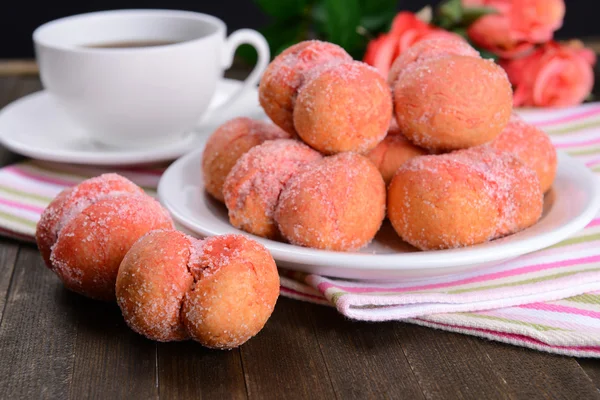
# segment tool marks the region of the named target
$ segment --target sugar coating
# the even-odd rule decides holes
[[[197,240],[175,230],[155,230],[139,239],[123,259],[116,282],[117,301],[128,325],[135,331],[153,340],[162,341],[176,341],[190,338],[212,348],[227,349],[239,346],[258,333],[270,317],[279,294],[279,278],[274,260],[264,246],[241,235],[226,235]]]
[[[196,240],[180,232],[173,230],[154,230],[141,237],[130,249],[121,263],[116,280],[116,293],[117,301],[127,325],[136,332],[156,341],[172,341],[183,340],[189,337],[181,321],[180,312],[184,296],[192,287],[194,279],[187,266],[192,246]]]
[[[225,235],[208,238],[194,247],[195,254],[190,258],[190,270],[196,279],[193,289],[186,294],[181,311],[181,318],[191,338],[208,347],[222,349],[227,349],[239,346],[258,333],[271,315],[279,294],[279,277],[274,260],[264,246],[242,235]]]
[[[283,236],[292,244],[314,248],[343,251],[357,250],[368,244],[378,231],[385,215],[385,184],[376,166],[365,157],[355,153],[341,153],[336,155],[327,157],[303,169],[290,178],[281,193],[275,212],[275,219]]]
[[[396,58],[392,65],[388,75],[388,82],[392,88],[401,74],[411,64],[420,62],[428,59],[445,57],[452,54],[457,55],[469,56],[479,58],[479,52],[459,37],[449,36],[444,36],[425,40],[416,43]]]
[[[536,172],[543,192],[547,192],[550,189],[555,178],[557,166],[557,157],[556,150],[547,134],[536,127],[523,121],[518,115],[513,114],[508,124],[498,137],[488,145],[494,148],[510,152],[515,155],[528,166]]]
[[[224,202],[222,188],[226,177],[237,160],[250,149],[268,140],[291,138],[291,135],[275,125],[271,123],[244,117],[238,117],[224,123],[213,132],[207,142],[202,155],[202,169],[204,184],[207,192],[219,201]]]
[[[449,55],[441,58],[430,58],[417,63],[410,64],[396,83],[393,90],[395,116],[401,132],[413,143],[433,151],[447,151],[472,147],[489,142],[496,138],[509,121],[512,110],[512,91],[510,83],[504,70],[492,61],[468,56]]]
[[[73,187],[65,189],[54,198],[44,210],[36,227],[36,242],[47,267],[53,269],[50,259],[51,252],[61,230],[68,222],[92,204],[108,196],[125,193],[144,195],[143,190],[132,182],[117,174],[109,173],[88,179]]]
[[[536,174],[512,154],[494,149],[487,145],[437,156],[422,156],[411,159],[399,168],[388,189],[388,216],[394,228],[402,239],[423,250],[453,248],[477,244],[516,232],[532,225],[540,218],[543,206],[543,194]]]
[[[224,197],[230,221],[235,227],[256,235],[269,238],[279,238],[279,233],[273,218],[273,214],[281,191],[288,179],[304,165],[321,159],[321,155],[301,142],[288,139],[279,139],[265,142],[253,148],[240,158],[227,177],[223,189]]]
[[[164,208],[153,198],[144,194],[116,194],[97,201],[85,208],[75,216],[62,228],[52,249],[50,259],[53,270],[68,289],[91,298],[103,300],[115,300],[115,283],[120,263],[127,252],[137,239],[151,230],[173,228],[173,222]]]
[[[293,111],[298,89],[302,86],[307,72],[322,64],[334,64],[352,61],[352,57],[342,48],[334,44],[315,40],[301,42],[290,47],[277,56],[269,65],[264,73],[259,86],[259,101],[266,113],[274,123],[293,135],[295,131],[293,121]]]
[[[315,149],[326,154],[332,154],[349,151],[363,153],[373,149],[386,135],[392,116],[392,105],[390,89],[385,80],[373,67],[359,61],[355,61],[328,67],[311,76],[299,90],[293,113],[294,125],[298,134],[302,140]]]
[[[414,145],[410,142],[402,135],[398,133],[390,135],[389,132],[387,137],[372,150],[366,154],[367,158],[378,168],[387,186],[400,166],[411,158],[428,154],[428,151]]]

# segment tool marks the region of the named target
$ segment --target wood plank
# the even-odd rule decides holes
[[[13,76],[6,77],[0,77],[0,107],[3,107],[11,101],[15,99],[17,95],[16,90],[17,85],[18,81],[18,78]]]
[[[0,77],[8,76],[27,75],[37,75],[39,70],[37,64],[35,60],[29,59],[10,59],[8,60],[4,60],[0,62]]]
[[[312,318],[315,305],[280,297],[273,314],[268,322],[261,332],[241,347],[241,352],[247,390],[250,398],[283,398],[287,399],[328,398],[335,398],[335,393],[328,375],[328,371],[315,336]]]
[[[2,108],[9,103],[19,97],[20,97],[20,93],[17,91],[19,83],[19,78],[12,76],[8,77],[0,77],[0,108]],[[14,161],[20,157],[12,153],[2,146],[0,146],[0,165],[5,165]]]
[[[577,359],[578,363],[600,392],[600,359],[595,359],[581,358]]]
[[[11,279],[13,277],[13,273],[17,257],[19,246],[17,242],[7,239],[0,239],[0,322],[3,318],[3,317],[9,291]]]
[[[425,395],[429,399],[441,398],[456,399],[494,399],[509,398],[516,393],[509,384],[495,374],[495,367],[480,349],[477,343],[479,339],[467,336],[406,324],[397,323],[395,331],[410,364]],[[518,365],[519,359],[513,357],[514,366]]]
[[[342,399],[385,398],[406,398],[415,399],[424,398],[422,391],[395,333],[396,322],[369,323],[349,320],[338,314],[335,309],[322,306],[311,306],[310,311],[314,316],[315,327],[318,341],[328,369],[337,397]]]
[[[531,350],[463,335],[410,325],[399,325],[397,332],[409,361],[427,398],[487,399],[522,398],[598,398],[599,394],[574,359]]]
[[[9,290],[10,283],[16,261],[19,244],[11,239],[0,239],[0,322],[2,318]],[[16,94],[17,79],[14,77],[0,77],[0,109],[15,98]],[[0,165],[4,165],[10,162],[14,159],[14,155],[0,145]]]
[[[76,326],[77,335],[75,349],[73,374],[70,391],[70,399],[91,398],[122,399],[138,398],[149,399],[158,398],[158,390],[156,378],[156,343],[146,339],[129,329],[122,317],[119,307],[114,303],[95,301],[70,292],[67,297],[69,304],[66,308]]]
[[[18,79],[17,90],[18,97],[22,97],[31,93],[39,91],[43,89],[43,87],[39,79],[39,77],[35,76],[29,77],[22,77]]]
[[[495,374],[511,389],[506,393],[513,393],[523,398],[533,398],[540,397],[556,399],[600,399],[600,394],[590,379],[583,371],[574,358],[556,355],[486,340],[476,340],[477,346],[493,366]]]
[[[239,348],[230,351],[214,350],[208,349],[193,341],[162,343],[158,344],[158,377],[160,398],[171,399],[218,399],[222,398],[233,399],[243,399],[247,398]]]
[[[76,330],[76,321],[69,311],[73,301],[56,276],[44,266],[41,256],[34,246],[23,245],[18,253],[13,280],[7,301],[0,331],[0,392],[4,399],[27,399],[31,398],[54,399],[67,397],[71,380]]]

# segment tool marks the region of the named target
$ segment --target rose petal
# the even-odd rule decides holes
[[[399,36],[404,34],[405,31],[412,29],[424,29],[426,30],[431,29],[428,24],[418,19],[416,15],[410,12],[399,12],[393,20],[391,25],[390,34]]]
[[[567,67],[563,61],[559,59],[552,59],[541,68],[533,86],[532,99],[534,105],[544,106],[545,105],[550,105],[553,101],[551,93],[560,82],[555,78],[564,71],[565,67]],[[552,85],[553,78],[555,81]]]
[[[365,55],[365,62],[376,68],[386,79],[390,68],[397,54],[397,38],[391,35],[384,35],[386,34],[380,36],[379,40],[374,47],[371,48],[371,52],[367,62],[367,58]],[[367,53],[369,53],[369,49],[367,49]]]
[[[403,52],[414,44],[415,44],[417,40],[418,33],[417,31],[413,29],[414,30],[409,30],[404,33],[404,34],[400,36],[398,44],[398,54],[402,54]]]
[[[515,35],[521,40],[525,40],[535,43],[543,43],[551,40],[554,32],[562,26],[565,12],[565,7],[564,0],[514,0],[509,17],[511,21],[511,29]]]

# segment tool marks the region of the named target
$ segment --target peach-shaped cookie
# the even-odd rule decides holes
[[[36,242],[44,260],[49,269],[53,269],[53,265],[50,261],[51,250],[57,239],[59,231],[66,225],[68,221],[88,206],[101,199],[118,193],[143,194],[143,190],[139,187],[129,180],[117,174],[109,173],[85,180],[72,188],[68,188],[59,193],[44,210],[36,227]]]
[[[307,73],[315,68],[325,64],[336,64],[351,61],[352,57],[342,48],[332,43],[313,40],[298,43],[288,48],[276,57],[269,65],[262,76],[259,88],[259,101],[265,112],[275,124],[291,134],[295,133],[293,121],[293,111],[298,89],[303,83]]]
[[[288,138],[292,136],[274,124],[245,117],[238,117],[226,122],[216,129],[207,142],[202,157],[202,169],[205,188],[215,199],[224,202],[222,188],[226,177],[239,158],[250,149],[268,140]]]
[[[294,125],[298,134],[302,140],[315,149],[326,154],[332,154],[350,151],[364,153],[374,148],[386,135],[392,116],[392,102],[389,88],[385,80],[378,71],[362,62],[355,61],[327,68],[315,73],[313,78],[308,80],[299,90],[294,109]]]
[[[371,241],[379,229],[385,215],[385,185],[381,175],[373,163],[363,156],[355,153],[341,153],[324,159],[298,172],[290,179],[281,193],[275,213],[275,219],[283,236],[293,244],[314,248],[345,251],[361,249]]]
[[[183,299],[193,286],[194,280],[188,266],[193,244],[196,240],[176,230],[154,230],[145,235],[134,244],[124,258],[120,266],[116,282],[117,301],[126,322],[136,332],[158,341],[168,341],[183,340],[189,337],[181,321],[180,312]]]
[[[486,143],[496,138],[508,123],[512,110],[512,90],[505,71],[492,61],[468,56],[451,55],[441,58],[432,58],[415,63],[402,74],[402,78],[397,81],[393,90],[395,116],[401,132],[412,142],[419,146],[435,151],[444,151],[467,148]]]
[[[387,137],[376,147],[368,153],[366,155],[374,164],[379,170],[386,184],[389,184],[397,169],[408,160],[415,157],[428,154],[426,150],[414,145],[403,136],[399,134],[390,135],[389,132]]]
[[[275,262],[266,248],[257,242],[241,235],[226,235],[212,237],[196,244],[190,262],[190,270],[195,280],[193,288],[184,299],[181,314],[183,323],[190,337],[207,347],[225,349],[239,346],[255,335],[261,330],[272,313],[279,294],[280,282]]]
[[[557,156],[556,151],[550,139],[546,133],[534,126],[525,122],[514,113],[508,124],[498,137],[492,142],[489,145],[497,149],[507,151],[513,153],[522,161],[536,172],[538,176],[542,190],[545,193],[550,189],[555,178],[557,166]]]
[[[68,289],[95,299],[113,300],[115,295],[115,283],[119,265],[129,249],[137,239],[149,231],[160,228],[172,228],[172,221],[159,203],[148,196],[118,195],[112,198],[107,198],[92,204],[75,217],[62,229],[52,250],[51,259],[54,269]]]
[[[426,40],[420,41],[413,45],[394,60],[388,75],[388,83],[393,87],[401,73],[411,64],[422,61],[427,59],[444,57],[451,54],[475,57],[480,58],[479,52],[459,37],[449,36],[444,36]]]
[[[411,159],[400,167],[391,182],[388,191],[388,217],[399,236],[407,242],[423,250],[454,248],[478,244],[509,234],[517,232],[534,224],[541,216],[543,205],[543,197],[536,174],[512,154],[493,149],[487,145],[442,155],[424,156]]]
[[[232,169],[225,181],[223,191],[230,221],[232,225],[249,233],[268,238],[275,239],[279,237],[277,227],[273,219],[273,213],[281,191],[287,180],[303,166],[307,164],[321,159],[321,155],[301,142],[288,139],[280,139],[266,142],[253,148],[241,157]]]
[[[241,235],[228,235],[212,237],[205,240],[197,240],[174,230],[158,230],[149,233],[138,240],[124,258],[119,271],[116,286],[117,300],[127,324],[135,331],[153,340],[170,341],[191,338],[208,347],[226,349],[239,346],[258,333],[271,315],[279,294],[279,278],[274,260],[264,246]]]
[[[132,183],[114,174],[107,174],[85,181],[71,189],[67,189],[52,202],[44,212],[38,224],[36,235],[38,245],[43,253],[48,255],[48,267],[57,274],[67,289],[92,298],[104,300],[113,300],[115,295],[115,282],[119,265],[126,253],[136,240],[149,231],[161,228],[173,228],[173,223],[165,209],[155,200],[144,193]]]

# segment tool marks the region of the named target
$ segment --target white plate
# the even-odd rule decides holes
[[[594,218],[600,207],[600,187],[596,178],[583,164],[559,152],[557,176],[552,189],[546,196],[543,216],[537,224],[519,233],[483,244],[459,249],[432,251],[418,251],[400,240],[387,221],[371,244],[359,252],[337,252],[306,248],[270,240],[250,235],[268,248],[280,267],[334,277],[368,280],[414,279],[449,274],[487,266],[547,247],[559,242],[585,227]],[[245,233],[229,225],[226,207],[214,200],[204,191],[201,173],[201,149],[181,158],[171,165],[163,175],[158,186],[159,198],[180,225],[200,236],[210,236],[231,233]]]
[[[23,155],[42,160],[93,165],[130,165],[163,161],[175,159],[186,153],[199,147],[214,129],[214,125],[205,124],[200,126],[197,132],[191,133],[183,138],[170,144],[156,147],[127,150],[113,148],[100,145],[90,140],[83,131],[68,118],[52,96],[47,91],[43,90],[21,98],[10,104],[0,111],[0,142],[10,150]],[[247,91],[221,118],[232,118],[236,116],[247,116],[257,118],[264,118],[264,113],[259,105],[257,89]],[[210,107],[215,108],[240,86],[240,81],[224,79],[218,85]]]

